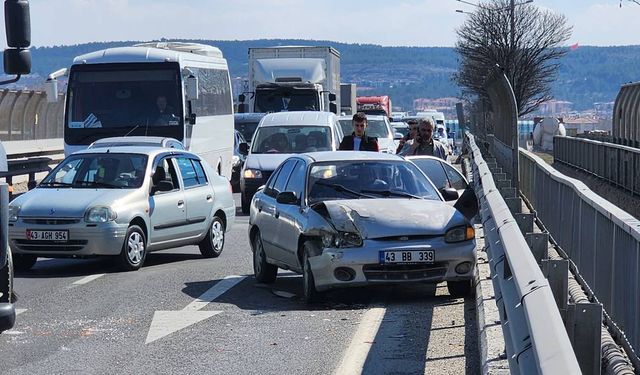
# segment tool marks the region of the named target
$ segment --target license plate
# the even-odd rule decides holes
[[[68,241],[68,231],[64,230],[64,231],[37,230],[32,230],[28,229],[26,231],[26,237],[28,240],[41,241],[55,241],[64,242]]]
[[[435,259],[435,250],[401,250],[397,251],[380,251],[380,263],[383,264],[412,263],[433,263]]]

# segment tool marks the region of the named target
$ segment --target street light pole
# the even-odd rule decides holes
[[[517,195],[519,191],[519,132],[517,119],[519,115],[516,113],[515,129],[512,130],[512,179],[514,183],[514,187]],[[515,0],[510,0],[510,52],[512,68],[515,67],[516,48],[515,43]],[[511,82],[512,87],[515,87],[514,82]]]

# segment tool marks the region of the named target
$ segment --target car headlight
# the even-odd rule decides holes
[[[445,234],[445,242],[450,243],[460,242],[468,240],[471,240],[475,238],[475,229],[471,226],[459,226],[448,230]]]
[[[260,170],[254,169],[245,169],[243,173],[244,178],[249,179],[257,179],[262,178],[262,174]]]
[[[18,216],[21,208],[21,206],[14,205],[10,205],[9,208],[8,220],[11,222],[14,222],[18,220]]]
[[[117,216],[116,212],[109,207],[99,206],[97,207],[93,207],[86,211],[84,218],[86,222],[91,223],[102,223],[115,220]]]
[[[345,232],[338,232],[337,234],[333,233],[325,233],[322,237],[323,248],[343,248],[358,247],[362,246],[363,242],[362,238],[359,234],[355,233]]]

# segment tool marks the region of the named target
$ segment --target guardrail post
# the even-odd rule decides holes
[[[504,198],[505,202],[509,208],[512,214],[521,213],[522,213],[522,202],[521,198],[516,197],[513,197],[509,198]]]
[[[534,232],[533,231],[534,215],[530,213],[515,213],[514,217],[523,235]]]
[[[569,261],[564,259],[544,259],[542,262],[542,272],[548,281],[558,308],[566,326],[567,316],[568,292],[568,283]]]
[[[577,304],[569,304],[567,310],[567,320],[566,325],[569,338],[570,339],[580,367],[584,374],[600,374],[601,368],[601,343],[602,305],[595,303],[581,303]]]
[[[538,264],[542,264],[542,262],[548,258],[548,249],[549,235],[546,233],[533,233],[529,232],[524,235],[527,243]]]
[[[505,198],[513,198],[517,197],[517,193],[515,188],[509,187],[505,187],[507,188],[503,188],[499,189],[500,192],[504,199]]]

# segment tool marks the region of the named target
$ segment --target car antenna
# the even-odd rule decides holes
[[[127,137],[128,136],[135,130],[139,127],[140,127],[139,123],[138,125],[134,126],[131,130],[124,135],[124,137]]]

